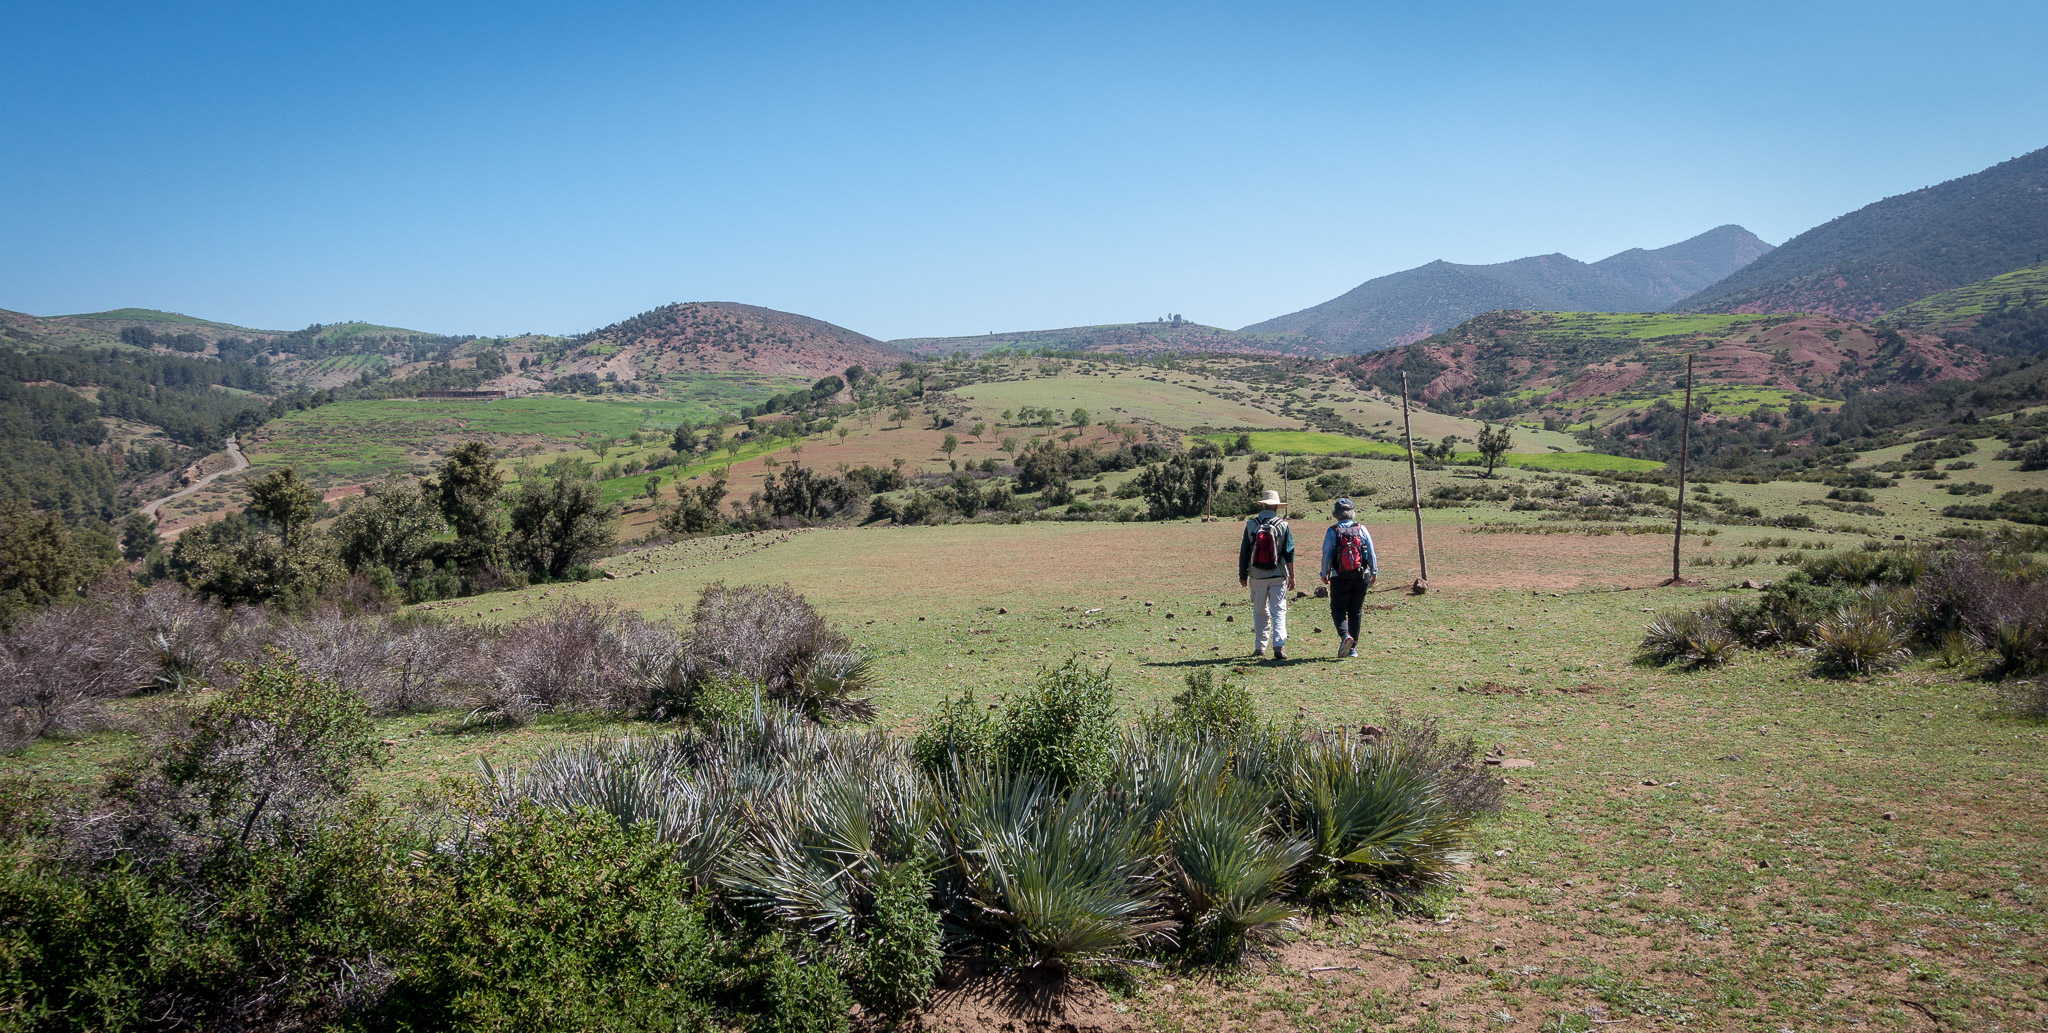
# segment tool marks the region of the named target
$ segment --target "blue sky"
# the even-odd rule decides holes
[[[138,304],[270,329],[357,318],[445,333],[577,332],[674,300],[736,300],[796,311],[887,338],[1144,320],[1169,312],[1231,328],[1323,301],[1369,278],[1439,258],[1480,263],[1557,250],[1588,261],[1736,221],[1775,243],[1847,210],[2048,145],[2040,40],[2048,35],[2048,3],[1967,3],[1029,4],[101,4],[0,2],[0,306],[47,315]]]

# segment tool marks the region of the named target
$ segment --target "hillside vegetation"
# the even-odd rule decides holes
[[[722,302],[669,304],[570,339],[542,354],[553,375],[590,374],[602,379],[627,380],[686,372],[743,371],[815,378],[839,373],[856,364],[875,370],[891,366],[907,356],[900,349],[865,335],[817,319],[755,306]]]
[[[1246,327],[1246,331],[1301,334],[1333,353],[1361,353],[1414,342],[1488,311],[1508,309],[1595,311],[1657,311],[1771,250],[1769,245],[1742,228],[1731,224],[1659,250],[1631,249],[1590,265],[1558,253],[1487,265],[1462,265],[1442,261],[1373,279],[1329,302]]]
[[[982,355],[997,351],[1073,353],[1101,353],[1143,356],[1174,352],[1186,354],[1212,353],[1266,355],[1299,355],[1316,353],[1320,345],[1296,334],[1235,331],[1197,324],[1176,316],[1149,323],[1116,324],[941,338],[914,338],[891,341],[891,345],[921,356]]]
[[[2048,303],[2048,262],[2006,273],[1927,297],[1887,313],[1881,321],[1885,325],[1906,329],[1952,330],[1973,327],[1989,315],[2032,309]]]
[[[1967,176],[1878,201],[1801,234],[1748,266],[1674,306],[1677,310],[1708,312],[1809,312],[1866,320],[1921,298],[2040,262],[2048,233],[2048,147]]]
[[[1441,408],[1466,409],[1496,419],[1527,413],[1566,424],[1604,424],[1632,410],[1677,397],[1688,354],[1696,354],[1697,401],[1709,407],[1746,409],[1842,397],[1849,391],[1893,389],[1922,382],[1972,376],[1986,359],[1980,351],[1919,332],[1903,332],[1830,318],[1751,315],[1657,315],[1497,311],[1413,345],[1340,364],[1358,380],[1398,392],[1401,372],[1408,372],[1412,394]]]

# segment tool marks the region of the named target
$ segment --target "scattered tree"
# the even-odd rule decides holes
[[[1480,431],[1476,440],[1476,446],[1486,466],[1486,477],[1492,477],[1495,468],[1513,447],[1513,434],[1505,424],[1497,428],[1489,422]]]
[[[248,510],[278,527],[282,539],[288,544],[296,543],[299,534],[310,521],[317,519],[324,506],[320,493],[300,479],[294,467],[287,467],[273,474],[250,483],[248,490],[250,498]]]
[[[535,576],[554,580],[564,578],[571,570],[590,561],[615,540],[616,508],[602,503],[600,486],[585,465],[566,458],[557,461],[545,471],[525,475],[508,511],[508,549],[512,557]]]
[[[469,562],[481,562],[495,556],[503,535],[499,503],[504,489],[504,478],[493,450],[484,441],[468,441],[456,447],[442,465],[436,490],[441,514],[455,533],[459,547]]]
[[[670,447],[679,457],[686,457],[694,452],[699,442],[699,436],[697,432],[688,422],[683,422],[676,427],[671,439]]]

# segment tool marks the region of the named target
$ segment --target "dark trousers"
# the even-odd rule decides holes
[[[1333,625],[1340,635],[1347,635],[1355,639],[1359,637],[1359,624],[1367,583],[1363,578],[1353,579],[1333,576],[1329,586],[1329,598]]]

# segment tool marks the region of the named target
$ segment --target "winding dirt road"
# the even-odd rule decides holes
[[[241,472],[249,468],[250,464],[241,450],[236,436],[230,436],[225,440],[226,451],[231,459],[231,466],[205,476],[176,492],[145,504],[138,510],[154,522],[161,523],[159,510],[163,506],[199,492],[220,478]]]

